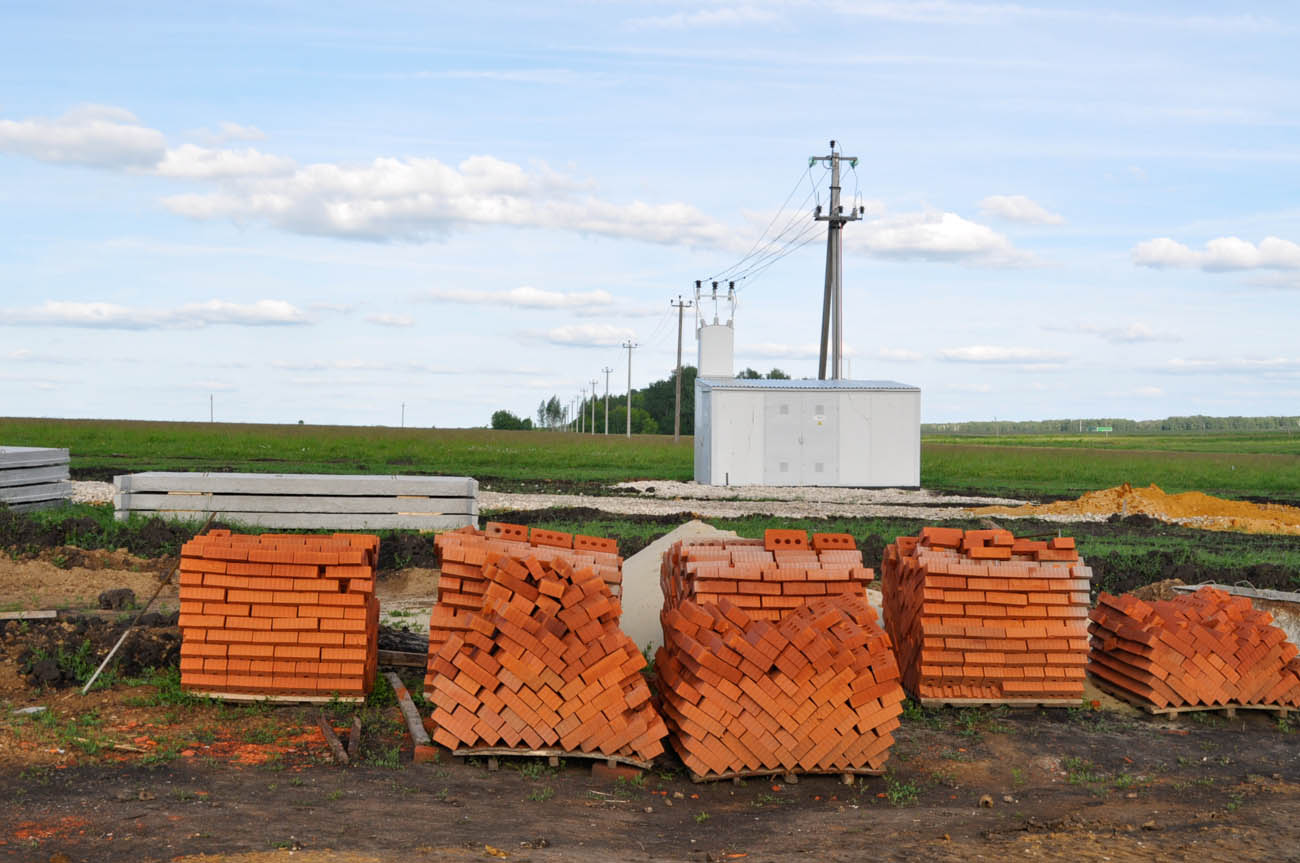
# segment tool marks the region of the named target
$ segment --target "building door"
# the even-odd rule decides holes
[[[815,392],[804,395],[804,410],[802,418],[802,485],[833,485],[838,483],[838,444],[839,440],[838,401],[831,392]]]
[[[838,483],[839,406],[834,393],[822,392],[773,391],[766,394],[765,411],[763,483],[771,485],[834,485]]]

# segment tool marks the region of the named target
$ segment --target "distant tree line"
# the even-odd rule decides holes
[[[670,374],[667,378],[632,391],[631,429],[634,434],[671,434],[673,430],[673,412],[675,393],[674,377]],[[538,429],[556,430],[573,428],[577,418],[572,414],[570,402],[561,402],[558,395],[553,395],[539,404],[534,418],[521,417],[507,410],[498,410],[492,414],[491,428],[507,430]],[[696,366],[682,367],[681,433],[689,436],[694,434],[694,387],[697,374]],[[612,433],[625,433],[627,419],[627,394],[610,392],[608,429]],[[605,428],[605,400],[603,394],[597,394],[594,399],[589,397],[579,407],[579,413],[583,418],[584,427],[591,422],[594,402],[596,432],[603,432]],[[737,378],[786,380],[791,377],[777,367],[764,375],[750,367],[738,373]]]
[[[983,421],[948,423],[928,423],[922,425],[922,434],[991,435],[999,434],[1008,435],[1095,433],[1097,428],[1109,429],[1116,434],[1177,433],[1182,432],[1300,431],[1300,417],[1288,416],[1244,417],[1240,416],[1218,417],[1196,415],[1150,420],[1135,420],[1120,418],[1060,419],[1033,421]]]

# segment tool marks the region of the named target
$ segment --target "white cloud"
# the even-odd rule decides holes
[[[909,349],[899,348],[882,347],[877,350],[877,355],[880,359],[901,362],[914,362],[923,359],[923,354]]]
[[[414,325],[414,319],[408,316],[384,313],[365,316],[364,320],[377,325],[389,327],[410,327]]]
[[[225,140],[242,140],[247,141],[262,140],[266,137],[264,132],[256,127],[249,125],[244,125],[232,122],[222,122],[219,126],[219,133]]]
[[[608,306],[614,303],[614,297],[608,292],[601,290],[586,292],[559,292],[543,290],[528,285],[501,291],[479,291],[463,289],[432,289],[422,294],[421,298],[438,301],[469,304],[482,304],[531,309],[579,309],[594,306]]]
[[[1156,368],[1157,371],[1176,374],[1217,375],[1280,375],[1289,376],[1300,372],[1300,357],[1294,358],[1277,356],[1261,358],[1235,358],[1219,359],[1175,358]]]
[[[165,140],[161,132],[142,126],[134,115],[124,109],[95,105],[77,107],[56,118],[41,117],[18,121],[0,119],[0,151],[19,154],[45,162],[71,164],[103,168],[146,168],[155,164],[164,156]]]
[[[1011,221],[1041,225],[1059,225],[1065,222],[1064,216],[1051,212],[1038,203],[1023,195],[994,195],[984,198],[980,203],[981,213],[1002,218]]]
[[[771,359],[804,359],[820,357],[820,349],[818,345],[809,343],[797,345],[774,343],[745,344],[737,353],[747,357],[757,357]],[[842,352],[842,356],[850,357],[858,355],[856,350],[846,346]]]
[[[1169,342],[1182,342],[1182,337],[1170,332],[1157,331],[1140,321],[1124,326],[1115,327],[1087,324],[1061,325],[1044,325],[1043,329],[1050,332],[1093,335],[1097,336],[1112,344],[1127,344]]]
[[[272,361],[271,366],[277,370],[304,372],[328,372],[341,371],[358,372],[367,371],[391,373],[396,372],[445,375],[450,374],[461,374],[460,370],[448,367],[440,367],[422,363],[353,359],[340,359],[325,361]]]
[[[632,330],[607,324],[576,324],[558,327],[543,331],[532,331],[525,334],[534,338],[538,338],[556,345],[590,347],[607,347],[618,346],[626,341],[635,339],[635,334]]]
[[[1210,239],[1203,252],[1194,250],[1169,238],[1157,238],[1140,243],[1131,251],[1134,264],[1156,268],[1195,268],[1210,272],[1256,269],[1289,270],[1300,269],[1300,245],[1272,236],[1266,237],[1257,245],[1234,236]]]
[[[153,171],[161,176],[185,179],[216,180],[278,175],[292,172],[296,165],[292,159],[266,154],[252,148],[239,150],[223,149],[211,149],[191,144],[185,144],[177,148],[167,150]]]
[[[196,328],[212,325],[260,326],[297,325],[310,323],[304,313],[288,302],[277,300],[260,300],[251,304],[240,304],[217,300],[202,301],[173,308],[149,308],[131,307],[103,302],[48,301],[39,307],[0,309],[0,324],[134,330],[157,329]]]
[[[1165,391],[1161,388],[1156,386],[1143,386],[1135,388],[1132,392],[1133,395],[1138,397],[1153,398],[1163,396]]]
[[[176,213],[195,219],[263,220],[272,226],[297,233],[382,241],[397,239],[419,241],[468,225],[500,225],[561,230],[664,244],[717,247],[729,240],[730,231],[688,204],[610,203],[585,190],[590,186],[541,166],[531,170],[488,156],[473,156],[454,168],[432,158],[379,158],[364,166],[317,164],[301,167],[290,176],[256,179],[212,193],[183,194],[164,198],[164,205]]]
[[[633,29],[658,29],[679,30],[706,27],[718,27],[768,23],[778,20],[780,16],[772,10],[760,8],[754,5],[745,4],[688,12],[679,12],[668,15],[637,18],[629,21],[627,25]]]
[[[886,258],[977,263],[997,266],[1022,265],[1030,261],[1030,256],[1015,249],[1006,237],[990,228],[950,212],[936,213],[924,212],[890,216],[864,221],[860,227],[850,224],[846,229],[845,245],[847,249]]]
[[[945,361],[984,364],[1059,364],[1068,358],[1064,355],[1035,348],[982,345],[975,345],[941,350],[938,355]]]

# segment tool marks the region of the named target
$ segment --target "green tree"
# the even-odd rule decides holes
[[[509,411],[504,409],[493,412],[491,419],[491,428],[499,430],[529,430],[533,428],[532,420],[528,418],[521,418]]]
[[[558,396],[553,395],[550,399],[544,399],[539,405],[537,412],[537,427],[545,429],[555,429],[562,428],[568,421],[568,409],[561,402]]]
[[[762,374],[753,368],[747,367],[735,376],[739,379],[750,380],[755,380],[762,379]]]
[[[778,368],[774,368],[765,376],[769,379],[776,380],[790,380],[790,375]]]

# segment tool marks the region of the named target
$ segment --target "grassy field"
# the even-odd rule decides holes
[[[489,487],[523,489],[558,483],[600,484],[632,479],[689,479],[692,474],[692,446],[689,437],[675,446],[667,436],[579,435],[561,432],[421,429],[67,420],[0,419],[0,442],[10,445],[70,447],[75,477],[107,479],[114,474],[153,470],[433,474],[472,475]],[[1229,497],[1254,497],[1300,504],[1300,439],[1288,433],[1197,434],[1180,435],[967,437],[935,436],[923,440],[922,483],[927,488],[1038,497],[1061,497],[1129,482],[1137,486],[1154,483],[1171,492],[1198,490]]]

